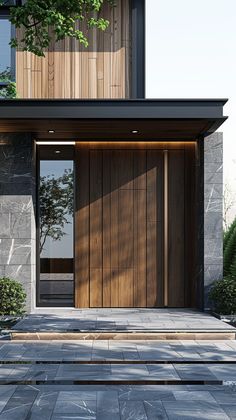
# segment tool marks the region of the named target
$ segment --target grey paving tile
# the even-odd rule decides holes
[[[144,401],[144,406],[147,416],[148,420],[168,420],[168,418],[162,403],[161,401],[151,401],[147,400],[149,401]]]
[[[149,372],[149,377],[155,377],[155,379],[165,380],[178,380],[180,379],[180,375],[178,373],[175,369],[173,365],[147,365],[147,368]]]
[[[199,391],[201,390],[197,390],[193,391],[173,391],[173,394],[176,400],[179,401],[187,401],[191,400],[202,401],[206,401],[211,403],[215,403],[216,401],[212,395],[213,394],[208,391],[203,391],[205,390]]]
[[[208,365],[209,370],[214,374],[217,379],[222,380],[236,381],[236,365],[234,364],[229,364],[231,363],[227,364],[219,365],[216,364],[212,365]]]
[[[174,366],[180,378],[184,380],[216,380],[216,377],[212,371],[205,365],[193,365],[189,364],[179,365],[175,364]]]
[[[0,412],[1,412],[11,397],[14,392],[15,392],[16,386],[8,385],[3,385],[1,386],[0,387]]]
[[[119,392],[119,400],[142,401],[146,400],[149,401],[162,401],[166,400],[169,401],[173,401],[176,399],[175,398],[172,391],[168,391],[168,387],[165,391],[165,388],[162,390],[146,389],[146,385],[145,387],[139,387],[139,389],[134,389],[132,386],[130,390],[127,390],[123,392]]]
[[[120,412],[121,420],[148,420],[144,406],[143,402],[131,401],[121,401],[120,404]]]
[[[202,420],[200,419],[213,420],[229,420],[229,418],[226,414],[224,410],[216,403],[211,403],[204,401],[198,402],[200,401],[188,401],[184,401],[168,402],[163,401],[163,405],[165,409],[169,420],[190,420],[195,419]]]
[[[226,389],[222,391],[211,391],[211,394],[217,402],[217,403],[222,404],[228,404],[235,405],[235,410],[236,408],[236,392],[231,391],[228,389]]]
[[[89,416],[96,416],[96,401],[94,400],[87,400],[89,401],[75,399],[77,400],[73,401],[57,400],[54,410],[53,414],[77,414],[85,416],[83,417],[85,418]]]
[[[112,379],[118,379],[123,380],[121,379],[131,380],[135,380],[143,378],[147,378],[148,374],[149,376],[148,370],[146,365],[134,365],[130,364],[132,365],[111,365],[111,373]]]
[[[31,407],[33,403],[37,396],[38,392],[34,390],[30,390],[24,391],[16,389],[16,390],[8,401],[2,412],[4,412],[17,407],[21,407],[23,405],[28,405]]]
[[[236,420],[236,406],[231,404],[222,404],[224,405],[220,405],[220,406],[226,413],[231,420]]]
[[[39,392],[29,412],[27,420],[50,420],[52,415],[53,410],[57,399],[58,393],[58,392],[53,391],[51,392],[43,392],[41,393]]]
[[[82,400],[89,401],[91,400],[96,401],[97,398],[96,391],[88,391],[84,390],[78,391],[80,390],[76,391],[60,391],[58,395],[58,400],[61,401],[71,401]]]
[[[28,365],[3,365],[10,368],[8,369],[11,369],[11,370],[8,377],[9,380],[15,380],[24,378],[27,374],[29,372],[30,366]],[[2,374],[2,368],[0,371],[0,378]],[[10,367],[11,366],[12,366],[12,370]]]
[[[202,361],[203,360],[207,360],[206,361],[210,360],[223,361],[235,361],[236,359],[236,352],[224,351],[217,350],[219,351],[211,352],[201,353],[200,357]]]
[[[105,418],[109,418],[109,417],[113,419],[114,415],[116,417],[120,417],[120,413],[119,415],[120,410],[118,398],[118,392],[114,391],[98,391],[97,394],[97,416],[102,419]]]
[[[30,403],[15,407],[11,407],[0,414],[0,420],[26,420],[28,414],[30,410],[31,405]]]
[[[123,351],[123,359],[126,360],[140,360],[140,356],[138,352],[136,351]]]

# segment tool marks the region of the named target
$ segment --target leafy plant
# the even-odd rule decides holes
[[[235,219],[224,236],[224,255],[223,253],[224,261],[224,276],[228,276],[230,275],[235,277],[236,280],[236,219]]]
[[[209,297],[211,301],[212,301],[214,305],[214,309],[217,313],[222,314],[232,315],[236,314],[236,279],[232,277],[228,277],[216,282],[213,286],[210,292]]]
[[[7,82],[12,81],[12,77],[11,70],[8,66],[6,69],[1,72],[0,73],[0,82]]]
[[[0,89],[0,98],[7,99],[16,99],[18,95],[17,94],[16,83],[14,82],[9,82],[7,85]]]
[[[42,251],[47,238],[50,237],[54,240],[59,240],[66,234],[63,230],[65,225],[69,223],[67,217],[68,214],[73,214],[73,172],[70,170],[65,170],[63,175],[57,178],[53,175],[40,177],[40,186],[39,190],[40,202],[40,252]]]
[[[8,66],[4,71],[0,72],[0,81],[1,83],[5,83],[5,86],[2,86],[0,90],[0,98],[4,98],[5,99],[10,98],[8,99],[13,99],[17,98],[18,95],[17,94],[16,84],[13,79],[12,77],[11,70]]]
[[[20,40],[15,38],[11,40],[11,46],[15,48],[18,47],[31,52],[38,56],[44,56],[44,49],[48,48],[51,41],[56,42],[68,37],[74,38],[87,47],[88,45],[88,30],[92,28],[96,28],[100,30],[105,30],[110,22],[102,17],[103,5],[105,4],[114,5],[114,0],[26,0],[22,6],[12,7],[10,13],[10,21],[17,28],[23,28],[23,34]],[[83,22],[83,30],[81,25]]]
[[[21,315],[25,313],[24,306],[25,308],[26,293],[24,290],[22,285],[18,282],[6,277],[2,277],[4,278],[0,278],[0,315]]]

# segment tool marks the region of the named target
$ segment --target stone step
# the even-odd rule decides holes
[[[49,420],[70,419],[119,420],[136,419],[149,420],[188,419],[192,418],[197,419],[211,419],[228,420],[236,417],[236,392],[231,386],[207,385],[138,385],[108,385],[58,385],[40,384],[36,386],[15,385],[0,386],[1,406],[1,419],[7,420],[24,418]],[[25,403],[19,405],[19,400]]]
[[[0,374],[0,385],[17,383],[34,384],[44,383],[59,384],[127,384],[163,384],[167,383],[172,384],[222,384],[230,382],[236,384],[236,364],[232,363],[196,364],[187,363],[153,364],[117,364],[113,363],[107,364],[73,364],[75,363],[45,364],[29,364],[22,362],[21,364],[9,363],[5,363],[1,365]]]
[[[10,335],[11,340],[213,340],[211,341],[220,340],[235,340],[236,336],[236,329],[228,330],[230,329],[220,330],[194,330],[170,331],[166,330],[153,332],[149,331],[118,331],[85,331],[81,332],[75,331],[35,331],[25,331],[17,330],[5,331],[2,333]]]

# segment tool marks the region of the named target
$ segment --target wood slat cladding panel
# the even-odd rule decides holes
[[[163,307],[165,294],[164,267],[164,199],[168,200],[168,307],[195,307],[194,258],[195,215],[194,211],[195,195],[194,186],[195,168],[195,145],[187,145],[183,149],[168,149],[168,196],[164,191],[164,151],[159,148],[150,150],[137,143],[137,148],[96,148],[96,145],[76,144],[76,165],[77,169],[76,186],[77,205],[76,210],[76,249],[75,253],[76,267],[76,307]]]
[[[163,197],[163,152],[159,150],[155,150],[151,151],[147,151],[147,253],[148,257],[147,270],[147,307],[161,307],[164,305],[163,296],[164,291],[163,286]]]
[[[104,33],[93,28],[88,35],[90,46],[86,49],[76,40],[66,39],[57,43],[51,43],[50,47],[45,53],[45,57],[37,57],[30,53],[18,50],[16,54],[16,72],[17,90],[20,98],[99,98],[130,98],[131,53],[130,29],[130,11],[129,0],[117,0],[114,9],[105,3],[103,14],[110,23],[109,27]],[[22,39],[22,32],[17,29],[17,37]],[[84,24],[78,24],[85,30]]]
[[[90,237],[89,214],[89,204],[90,200],[89,191],[89,151],[85,149],[79,151],[76,150],[76,167],[75,181],[76,201],[75,224],[76,227],[75,232],[75,266],[76,280],[75,307],[88,307],[90,298],[89,291],[90,281],[89,270],[90,266],[89,255],[89,241]]]

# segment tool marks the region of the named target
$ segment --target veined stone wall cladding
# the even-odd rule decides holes
[[[29,312],[35,305],[35,286],[36,264],[35,242],[36,238],[35,215],[35,172],[34,143],[31,138],[30,134],[21,133],[7,134],[0,134],[0,277],[4,276],[12,278],[19,281],[24,287],[27,293],[27,303],[26,308]]]
[[[221,279],[223,275],[223,133],[215,133],[204,139],[204,283],[205,309],[209,308],[208,293],[214,281]]]

